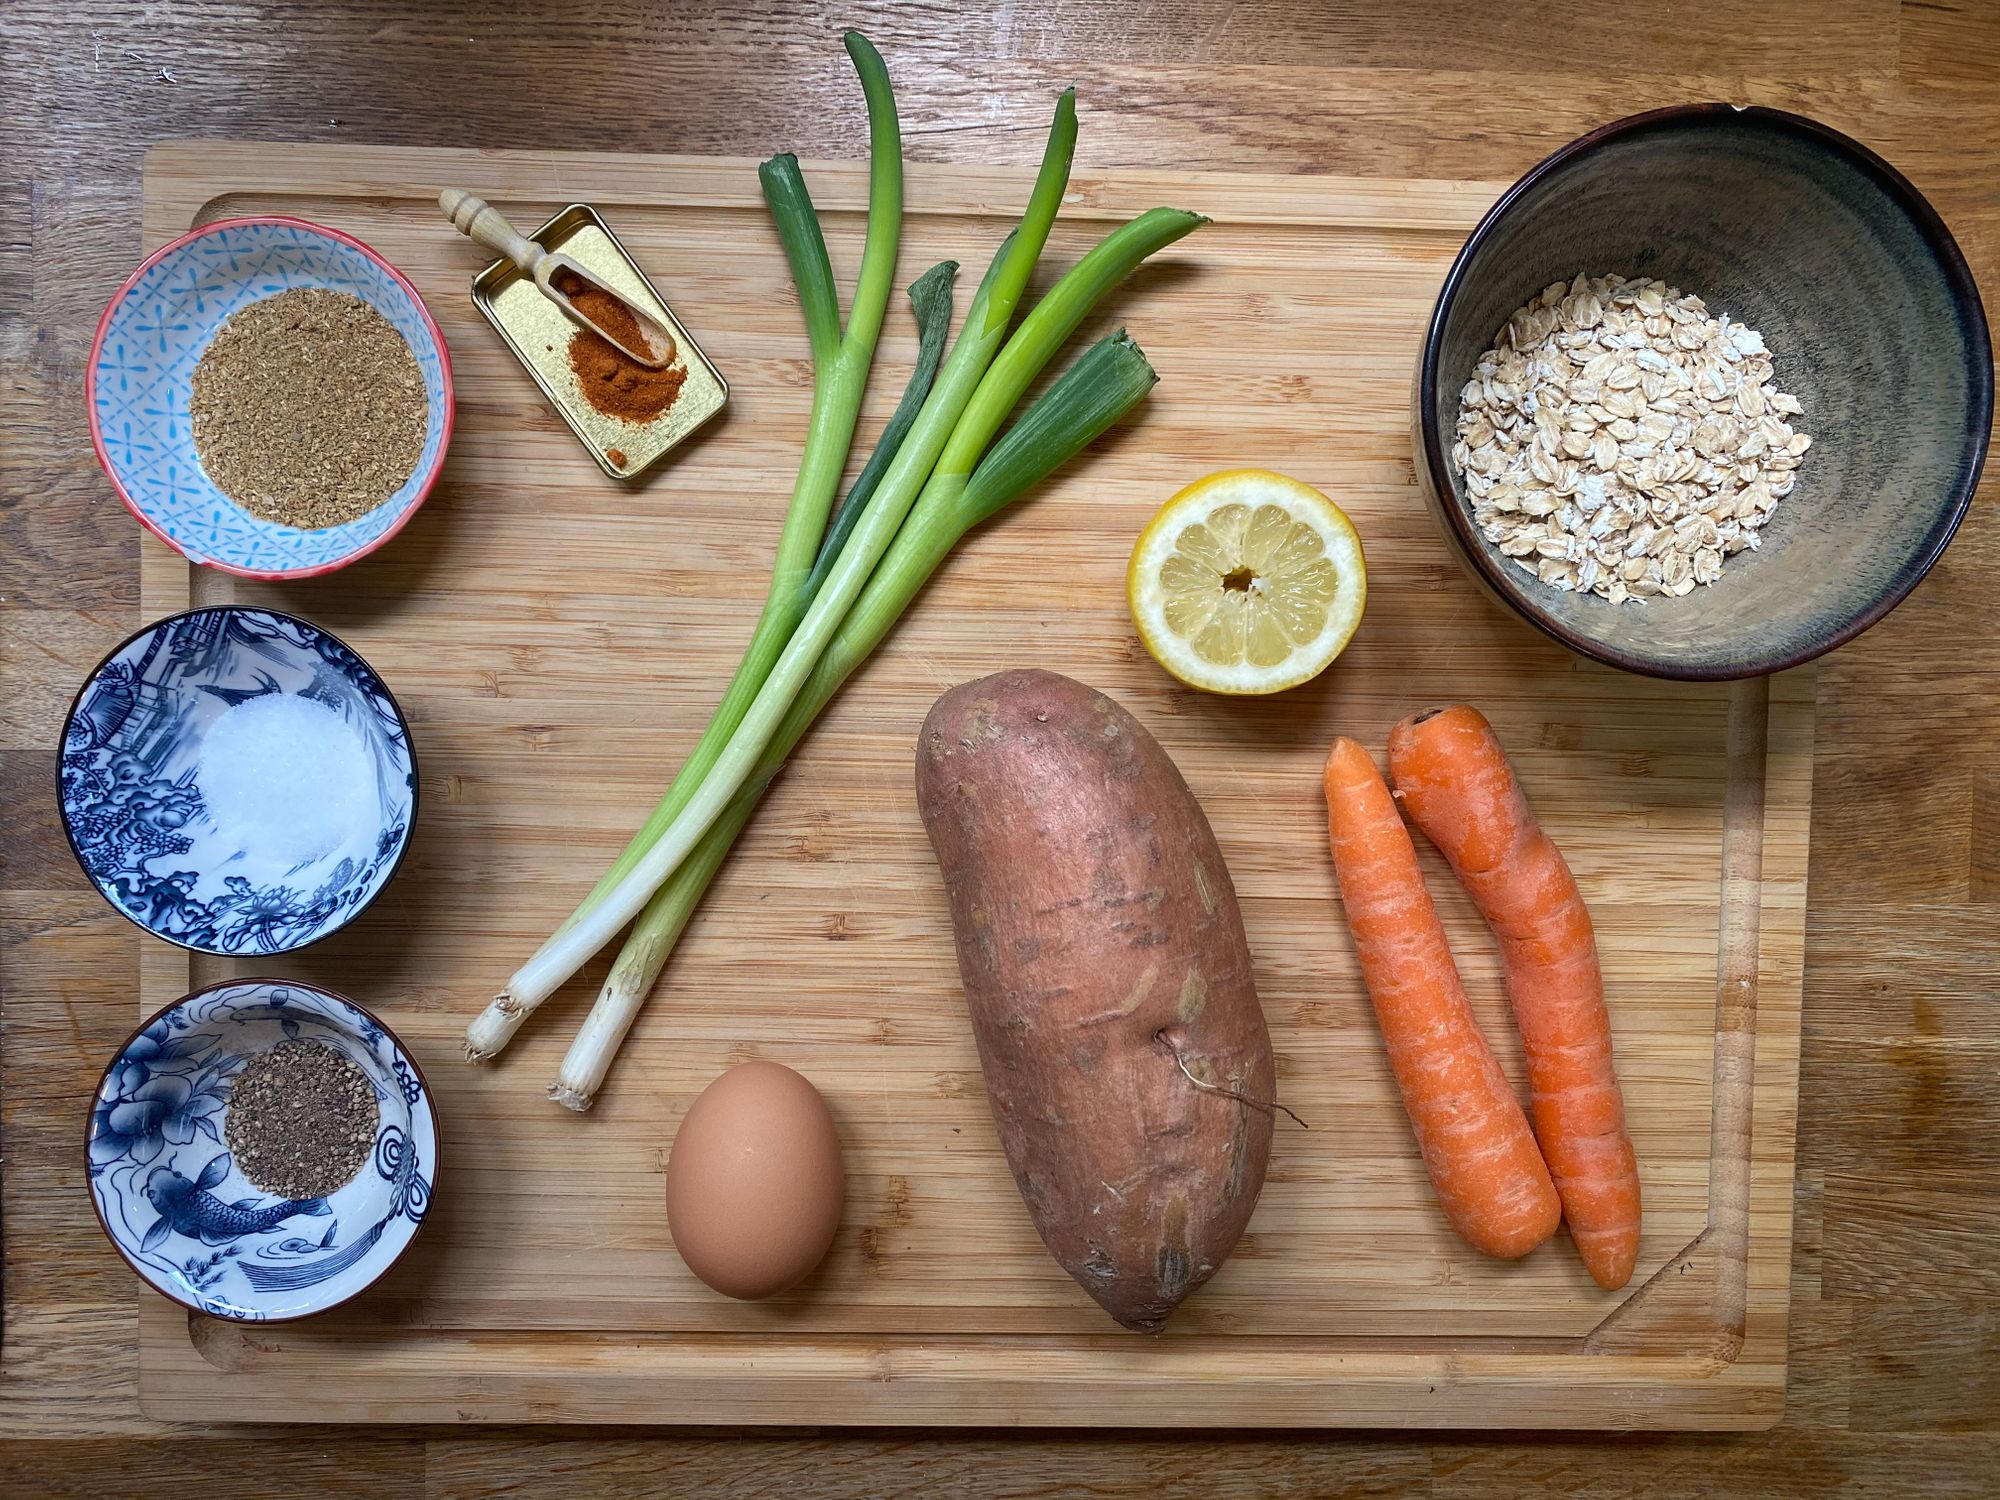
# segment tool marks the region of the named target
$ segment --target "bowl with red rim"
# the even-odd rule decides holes
[[[294,217],[264,216],[222,220],[193,230],[150,255],[112,298],[99,324],[87,371],[88,414],[95,453],[121,499],[146,528],[193,562],[236,574],[270,580],[305,578],[335,570],[379,548],[405,526],[437,482],[451,434],[454,411],[451,365],[445,340],[415,287],[380,255],[350,235]],[[216,333],[242,307],[287,290],[310,287],[350,293],[374,307],[407,342],[423,380],[429,410],[424,448],[408,480],[378,508],[339,526],[307,530],[261,518],[234,504],[204,472],[193,438],[189,409],[194,369]]]

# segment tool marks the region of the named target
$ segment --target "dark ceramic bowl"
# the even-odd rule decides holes
[[[1525,619],[1580,653],[1631,671],[1672,678],[1725,679],[1760,675],[1802,663],[1852,638],[1900,603],[1940,556],[1973,498],[1992,419],[1992,363],[1986,319],[1965,261],[1939,217],[1904,177],[1860,144],[1813,121],[1777,111],[1708,104],[1654,111],[1607,125],[1547,158],[1505,194],[1475,229],[1447,276],[1427,332],[1416,390],[1416,470],[1435,515],[1478,579]],[[1774,385],[1804,402],[1792,425],[1814,438],[1792,491],[1763,530],[1761,550],[1732,556],[1718,581],[1682,597],[1622,605],[1545,586],[1510,564],[1478,530],[1450,455],[1461,389],[1509,316],[1544,287],[1580,273],[1658,277],[1764,334],[1774,357]]]

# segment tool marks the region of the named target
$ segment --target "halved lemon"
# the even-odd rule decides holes
[[[1324,493],[1268,469],[1236,469],[1199,479],[1169,499],[1138,538],[1127,573],[1128,604],[1143,645],[1171,675],[1191,686],[1222,694],[1267,694],[1298,686],[1324,670],[1345,647],[1361,620],[1366,600],[1365,565],[1360,541],[1348,517]]]

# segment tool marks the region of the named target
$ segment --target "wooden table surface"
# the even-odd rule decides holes
[[[2000,529],[1990,480],[1948,556],[1912,600],[1822,671],[1800,1110],[1790,1409],[1777,1430],[1748,1437],[1449,1438],[876,1432],[192,1430],[147,1422],[134,1401],[135,1286],[93,1225],[78,1148],[83,1103],[105,1058],[134,1022],[138,942],[76,870],[57,823],[51,784],[59,722],[82,675],[138,622],[138,531],[95,466],[86,434],[82,376],[98,312],[138,256],[141,156],[157,138],[195,137],[863,156],[863,118],[836,34],[843,23],[869,30],[895,75],[910,156],[963,161],[1032,161],[1056,87],[1079,85],[1082,166],[1155,165],[1506,179],[1592,124],[1667,102],[1715,98],[1802,110],[1856,135],[1901,167],[1943,212],[1991,297],[2000,291],[2000,7],[1987,0],[1778,0],[1757,6],[1660,0],[1651,5],[1165,0],[1051,4],[686,5],[89,4],[11,0],[0,8],[0,870],[5,1322],[0,1358],[0,1492],[27,1494],[625,1495],[1473,1495],[1537,1489],[1595,1494],[1992,1493],[2000,1420],[2000,639]]]

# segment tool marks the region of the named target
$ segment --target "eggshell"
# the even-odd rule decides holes
[[[666,1171],[666,1207],[673,1243],[690,1270],[712,1289],[746,1301],[777,1295],[798,1283],[821,1261],[834,1240],[844,1203],[844,1178],[840,1143],[830,1111],[815,1087],[795,1070],[759,1059],[734,1066],[709,1085],[689,1109],[672,1143]]]

